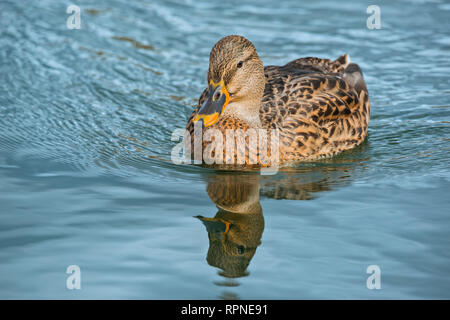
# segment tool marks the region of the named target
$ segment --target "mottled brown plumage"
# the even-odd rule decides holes
[[[215,83],[223,80],[231,97],[230,102],[220,116],[218,121],[208,128],[218,129],[225,135],[226,129],[278,129],[280,141],[279,146],[279,159],[280,163],[315,160],[332,156],[361,144],[367,135],[370,113],[370,104],[367,90],[360,67],[349,61],[348,55],[341,56],[335,61],[311,57],[297,59],[283,66],[268,66],[264,67],[252,43],[242,36],[227,36],[219,41],[211,51],[208,75],[208,84],[212,79]],[[194,119],[203,103],[207,93],[205,89],[199,100],[199,104],[192,114],[187,124],[187,129],[192,134],[194,130]],[[246,165],[250,164],[252,144],[245,146]],[[260,162],[260,156],[257,152],[252,156]],[[208,143],[204,143],[205,149]]]

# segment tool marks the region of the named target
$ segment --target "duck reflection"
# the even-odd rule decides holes
[[[315,198],[318,193],[335,189],[348,184],[353,180],[356,171],[363,168],[361,159],[347,160],[341,162],[335,161],[331,163],[325,162],[302,168],[285,168],[274,176],[263,176],[253,173],[244,173],[218,172],[207,177],[207,194],[219,211],[212,218],[200,216],[195,217],[202,221],[208,233],[209,243],[209,248],[206,259],[209,265],[220,269],[219,274],[226,279],[218,284],[225,286],[239,286],[235,279],[249,275],[247,269],[260,244],[264,228],[264,219],[262,207],[260,203],[260,197],[276,199],[301,200],[310,200]]]
[[[261,239],[264,228],[264,219],[260,202],[260,193],[258,179],[258,175],[216,175],[209,178],[207,192],[211,200],[216,204],[218,211],[214,218],[206,218],[202,216],[197,216],[204,224],[208,233],[209,243],[209,249],[207,255],[207,260],[208,264],[221,269],[220,274],[226,278],[236,278],[248,275],[247,268],[256,251],[257,247],[261,244]],[[227,283],[224,285],[233,285],[233,283]]]

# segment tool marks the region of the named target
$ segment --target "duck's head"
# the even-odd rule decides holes
[[[223,38],[215,44],[210,54],[209,68],[207,78],[207,85],[208,85],[206,98],[193,122],[203,121],[203,125],[207,127],[216,123],[223,114],[229,114],[248,122],[259,121],[259,109],[264,90],[265,82],[264,69],[263,64],[259,57],[253,44],[243,36],[231,35]]]

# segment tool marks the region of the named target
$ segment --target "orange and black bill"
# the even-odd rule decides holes
[[[194,119],[194,123],[197,123],[198,121],[202,121],[205,127],[212,125],[218,121],[220,116],[223,112],[230,99],[230,96],[226,88],[223,79],[218,83],[214,83],[211,79],[209,86],[207,95],[205,100],[202,106],[198,112]]]
[[[197,216],[194,218],[197,218],[202,221],[207,230],[207,231],[214,239],[219,240],[223,240],[225,235],[227,234],[230,228],[230,222],[217,218],[208,218],[201,216]]]

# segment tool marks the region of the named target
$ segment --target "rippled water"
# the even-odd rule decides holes
[[[193,298],[272,298],[276,299],[323,298],[450,298],[450,158],[450,78],[450,4],[446,1],[381,1],[381,30],[366,29],[366,1],[251,1],[244,4],[240,1],[76,1],[81,9],[81,30],[66,29],[68,1],[0,1],[0,298],[148,298],[152,299]],[[346,51],[364,72],[372,103],[369,138],[361,147],[329,161],[305,164],[270,177],[240,172],[219,172],[199,167],[173,165],[170,160],[172,130],[183,127],[204,85],[210,49],[221,36],[237,33],[252,40],[265,64],[283,64],[302,55],[335,58]],[[66,267],[79,264],[82,274],[82,290],[66,290]],[[378,265],[381,270],[381,290],[367,290],[367,266]],[[226,241],[221,240],[224,223],[193,218],[200,215],[232,222]]]

